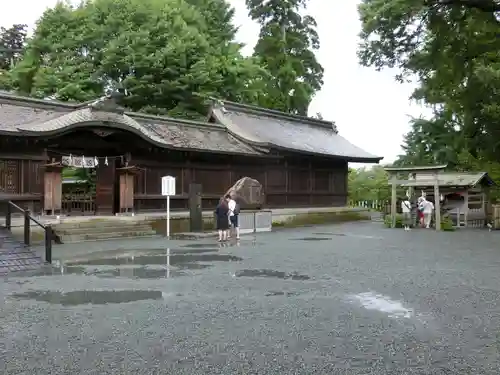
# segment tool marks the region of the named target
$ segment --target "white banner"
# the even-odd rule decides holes
[[[63,156],[61,161],[64,166],[72,167],[77,168],[95,168],[99,165],[97,158],[88,157],[82,156]]]

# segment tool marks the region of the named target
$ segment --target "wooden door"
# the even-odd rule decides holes
[[[61,210],[62,200],[62,179],[61,170],[46,170],[44,174],[44,210],[53,213]]]
[[[134,175],[126,173],[122,173],[120,176],[120,212],[133,212],[134,204]]]
[[[116,170],[114,164],[110,163],[109,165],[100,164],[97,168],[96,173],[96,215],[112,215],[115,213],[113,209],[114,205],[115,181],[115,176]]]

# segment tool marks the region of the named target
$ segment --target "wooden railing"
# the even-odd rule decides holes
[[[31,245],[31,222],[33,222],[44,230],[45,257],[45,261],[52,264],[52,242],[55,237],[51,225],[44,225],[34,218],[31,214],[29,210],[25,210],[20,207],[11,201],[7,201],[7,206],[5,222],[5,226],[7,230],[12,230],[12,214],[14,209],[19,212],[23,215],[24,243],[27,247]]]

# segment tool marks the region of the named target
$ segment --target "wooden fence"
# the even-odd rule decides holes
[[[360,201],[350,201],[349,206],[352,207],[359,207],[381,212],[385,214],[391,213],[390,212],[390,202],[381,200],[362,200]]]

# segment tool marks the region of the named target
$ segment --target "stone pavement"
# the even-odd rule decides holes
[[[58,265],[44,274],[4,279],[0,293],[0,373],[7,374],[282,374],[497,374],[500,367],[500,342],[498,331],[500,320],[500,251],[498,247],[500,233],[470,230],[452,233],[418,230],[409,232],[385,229],[374,223],[347,224],[288,230],[244,238],[240,243],[218,244],[213,240],[188,241],[142,240],[111,244],[84,244],[60,250]]]
[[[42,256],[32,250],[13,238],[10,232],[5,229],[0,227],[0,277],[12,272],[36,270],[40,269],[45,263]]]

